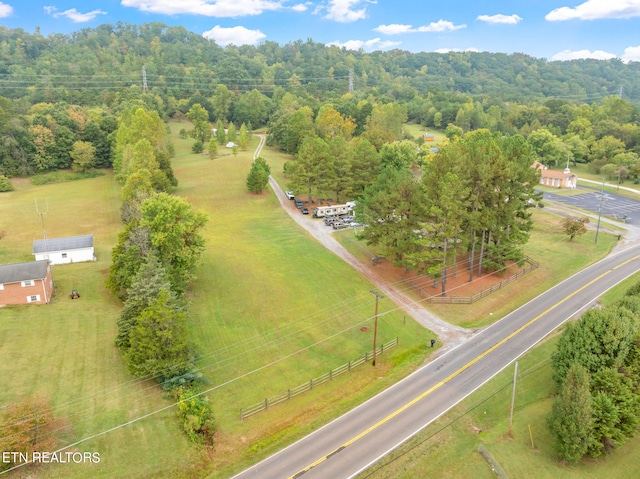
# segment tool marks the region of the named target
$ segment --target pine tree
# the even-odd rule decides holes
[[[587,452],[594,442],[593,433],[593,412],[592,397],[590,391],[590,379],[588,371],[578,363],[573,363],[569,369],[561,391],[553,403],[551,416],[548,421],[548,425],[556,443],[559,452],[562,458],[570,462],[578,462]]]
[[[151,376],[159,376],[163,378],[168,378],[182,374],[193,368],[194,350],[188,339],[188,333],[186,325],[186,313],[182,310],[177,308],[170,292],[166,289],[162,289],[152,303],[140,313],[137,319],[137,324],[131,331],[129,336],[130,347],[125,354],[128,369],[136,377]]]

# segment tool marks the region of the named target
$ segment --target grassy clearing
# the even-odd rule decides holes
[[[434,135],[435,139],[433,142],[428,142],[433,146],[438,146],[443,139],[446,138],[443,132],[439,130],[432,128],[428,128],[418,124],[411,123],[403,124],[403,129],[415,138],[421,138],[425,132]]]
[[[291,441],[384,387],[422,362],[427,352],[425,345],[431,334],[398,312],[384,313],[396,307],[385,299],[381,301],[378,340],[385,342],[399,335],[401,346],[385,354],[378,370],[364,366],[315,390],[243,422],[239,420],[240,409],[301,384],[359,356],[372,347],[374,297],[368,292],[373,286],[334,255],[328,252],[290,219],[269,191],[259,195],[248,194],[244,183],[251,164],[252,150],[211,160],[203,155],[181,155],[189,146],[189,141],[174,138],[178,155],[174,165],[180,184],[177,194],[185,196],[191,203],[209,214],[210,220],[204,232],[207,246],[196,284],[192,288],[192,333],[203,354],[199,364],[212,383],[211,398],[215,405],[222,438],[220,445],[225,454],[216,454],[214,477],[222,477]],[[270,162],[275,178],[280,177],[285,157],[265,148],[262,155]],[[374,380],[382,373],[386,374],[384,381]]]
[[[105,275],[110,263],[110,250],[121,227],[119,216],[119,190],[109,175],[80,181],[34,186],[27,180],[16,181],[16,191],[3,195],[0,205],[0,230],[7,230],[7,237],[1,241],[0,260],[4,263],[32,260],[31,249],[32,240],[42,238],[42,223],[35,210],[35,199],[44,212],[48,201],[48,213],[43,217],[48,237],[94,234],[98,261],[52,267],[57,296],[50,305],[5,307],[0,310],[0,375],[3,379],[0,391],[0,405],[25,396],[40,394],[51,400],[55,413],[68,421],[69,427],[58,434],[65,444],[98,433],[167,405],[155,384],[134,382],[125,370],[121,355],[112,342],[116,333],[116,319],[121,307],[104,288]],[[102,463],[95,465],[62,465],[26,470],[20,473],[40,477],[152,477],[198,459],[200,454],[191,447],[178,429],[172,409],[153,418],[81,444],[73,450],[101,453]],[[67,296],[74,287],[80,291],[81,299],[71,301]]]
[[[560,461],[552,446],[552,440],[546,426],[546,418],[550,412],[555,389],[551,376],[550,358],[555,351],[558,333],[519,359],[513,425],[509,435],[509,414],[512,395],[513,366],[502,372],[442,418],[367,471],[357,477],[361,479],[368,477],[378,479],[408,479],[417,477],[488,478],[496,476],[477,451],[480,442],[486,447],[510,478],[532,477],[544,479],[595,479],[605,477],[629,479],[640,476],[640,437],[631,440],[608,456],[595,460],[587,459],[576,465],[570,465]],[[607,304],[622,296],[628,287],[640,279],[639,274],[612,289],[601,300]]]

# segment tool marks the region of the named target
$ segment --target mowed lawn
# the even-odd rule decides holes
[[[304,383],[360,356],[372,348],[375,298],[369,291],[374,287],[354,270],[319,244],[289,217],[270,190],[258,195],[248,193],[245,184],[257,138],[253,139],[250,149],[235,156],[222,147],[218,158],[189,154],[191,140],[181,140],[174,135],[177,156],[174,165],[180,184],[177,193],[210,216],[205,231],[207,248],[192,291],[191,318],[192,332],[202,354],[198,365],[210,382],[210,395],[220,427],[219,452],[214,458],[217,477],[226,477],[233,471],[282,446],[386,386],[422,362],[427,356],[426,344],[432,333],[420,327],[384,298],[379,305],[378,345],[399,336],[400,345],[381,356],[377,369],[365,365],[313,390],[244,421],[240,421],[240,410]],[[265,149],[262,155],[272,162],[275,176],[283,161],[277,153]],[[173,134],[180,129],[181,124],[171,123]]]
[[[35,200],[44,214],[44,224],[48,238],[94,233],[97,261],[51,267],[57,291],[54,300],[50,305],[32,305],[0,308],[0,402],[2,406],[26,396],[41,395],[51,401],[56,415],[66,420],[67,425],[56,433],[62,444],[69,444],[117,426],[170,404],[161,394],[155,384],[135,382],[126,371],[122,357],[113,342],[120,305],[104,287],[112,247],[122,227],[119,216],[119,190],[111,175],[61,184],[33,186],[26,180],[17,180],[15,192],[0,194],[0,229],[8,234],[0,243],[0,262],[7,263],[33,260],[31,249],[33,239],[42,239],[42,219],[36,214]],[[199,457],[179,430],[173,408],[165,412],[75,446],[70,450],[100,453],[100,464],[46,466],[21,470],[19,476],[80,478],[87,477],[160,477],[168,471],[181,469]],[[69,300],[70,289],[78,289],[81,295],[79,300]]]

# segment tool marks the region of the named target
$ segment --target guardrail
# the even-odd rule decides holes
[[[241,408],[240,415],[241,420],[282,402],[290,399],[332,379],[368,361],[373,358],[373,350],[368,352],[356,359],[331,370],[318,378],[312,379],[298,386],[289,389],[285,392],[279,395],[266,398],[262,401],[246,408]],[[376,348],[376,356],[398,344],[397,336],[395,339]]]

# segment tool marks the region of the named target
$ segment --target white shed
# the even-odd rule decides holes
[[[32,253],[35,255],[35,260],[49,260],[51,264],[64,264],[78,262],[91,261],[95,260],[93,235],[80,236],[61,238],[52,238],[44,240],[34,240]]]

